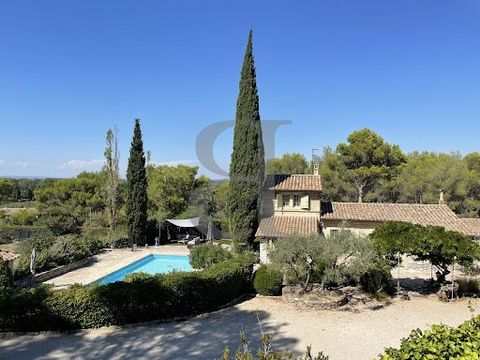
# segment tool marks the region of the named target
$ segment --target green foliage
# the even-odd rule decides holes
[[[354,132],[348,136],[348,144],[342,143],[337,146],[337,153],[344,166],[346,178],[354,184],[357,190],[359,203],[363,200],[364,194],[372,188],[379,179],[387,179],[393,175],[397,167],[406,161],[405,156],[397,145],[391,145],[384,142],[383,138],[369,129],[363,129]]]
[[[193,248],[190,254],[190,262],[193,268],[197,269],[201,269],[226,260],[232,258],[232,254],[229,250],[224,249],[220,246],[214,245],[200,245]]]
[[[7,263],[7,262],[2,259],[0,259],[0,289],[3,288],[11,288],[13,285],[13,275],[11,270]]]
[[[20,245],[19,251],[21,256],[14,264],[14,272],[16,278],[21,278],[29,273],[30,259],[31,252],[35,247],[36,253],[36,272],[42,272],[58,266],[64,265],[89,257],[97,253],[108,244],[109,240],[107,231],[105,228],[102,237],[99,232],[95,233],[90,232],[80,235],[70,235],[55,236],[51,233],[41,233],[34,236]]]
[[[104,191],[105,175],[102,173],[89,173],[85,172],[80,174],[75,178],[63,179],[59,180],[53,179],[47,179],[41,182],[35,192],[35,197],[41,216],[47,219],[51,216],[57,216],[66,214],[74,218],[76,223],[80,226],[90,218],[91,214],[98,212],[103,212],[105,204],[103,197]]]
[[[24,209],[17,211],[13,212],[7,219],[7,222],[12,225],[31,226],[35,224],[37,220],[38,215],[38,211],[36,209],[30,208],[32,209]]]
[[[128,281],[89,287],[78,285],[63,290],[53,291],[46,286],[0,297],[0,331],[27,331],[73,329],[105,326],[115,324],[124,324],[155,320],[169,319],[180,316],[189,316],[216,309],[239,297],[249,289],[253,263],[252,256],[238,256],[227,261],[213,265],[202,271],[188,272],[178,272],[164,275],[160,274],[153,276],[142,274],[129,277]]]
[[[259,103],[255,69],[252,48],[252,31],[250,31],[241,74],[234,132],[233,149],[230,166],[230,185],[228,201],[229,211],[229,220],[232,227],[233,235],[237,240],[253,242],[259,221],[260,193],[264,178],[265,160],[259,109]]]
[[[266,160],[265,169],[266,174],[303,174],[309,172],[309,165],[304,155],[300,153],[286,153],[280,158],[274,158]]]
[[[424,331],[417,329],[412,332],[409,337],[401,341],[401,345],[399,349],[387,348],[383,354],[379,356],[379,359],[386,360],[421,359],[443,360],[444,359],[478,359],[480,351],[480,317],[476,317],[464,323],[458,327],[451,328],[445,325],[433,325],[431,329]]]
[[[18,241],[24,241],[28,239],[37,235],[43,235],[50,234],[50,230],[44,226],[28,226],[6,225],[2,225],[0,228],[0,244],[13,242]]]
[[[44,223],[51,232],[55,235],[76,234],[80,233],[81,228],[76,219],[75,216],[65,213],[58,213],[60,214],[51,215],[44,219]]]
[[[305,289],[311,280],[319,281],[322,285],[333,286],[341,286],[353,282],[358,282],[362,276],[376,263],[377,257],[374,247],[368,237],[357,235],[347,230],[342,230],[327,237],[315,235],[307,237],[297,236],[292,236],[284,239],[280,239],[276,242],[275,247],[270,256],[272,263],[278,267],[286,270],[291,282],[302,284]]]
[[[127,196],[126,207],[128,230],[128,234],[130,241],[134,244],[143,245],[146,241],[147,211],[147,180],[142,135],[140,127],[140,122],[136,118],[127,169]]]
[[[156,166],[148,165],[148,188],[149,210],[149,216],[155,219],[161,223],[167,218],[172,218],[176,217],[187,210],[192,192],[200,186],[199,181],[195,178],[198,171],[198,167],[182,165],[174,166]]]
[[[388,222],[378,228],[370,235],[374,243],[379,252],[391,258],[397,253],[413,255],[417,260],[429,261],[439,269],[440,273],[437,280],[442,283],[449,272],[448,267],[455,262],[465,267],[469,267],[473,265],[474,261],[480,259],[480,245],[470,238],[460,233],[452,231],[447,231],[442,227],[414,225],[415,224],[396,222]]]
[[[7,201],[12,199],[12,193],[14,188],[13,184],[13,180],[9,179],[0,178],[0,203]]]
[[[365,291],[380,298],[383,294],[387,294],[391,295],[394,293],[394,289],[393,280],[391,272],[391,267],[384,261],[378,261],[360,277],[360,283]]]
[[[229,181],[224,181],[217,184],[213,191],[213,201],[214,207],[212,215],[212,219],[215,225],[221,229],[224,236],[228,236],[230,231],[229,225],[228,208]]]
[[[316,357],[311,354],[311,347],[308,346],[304,356],[299,356],[288,350],[279,351],[272,348],[273,335],[267,334],[262,334],[261,339],[262,348],[256,352],[256,357],[249,347],[249,339],[243,331],[240,334],[241,345],[237,350],[234,357],[232,358],[228,347],[225,348],[221,358],[221,360],[252,360],[256,359],[261,360],[327,360],[330,358],[322,352],[318,353]]]
[[[256,292],[261,295],[274,296],[281,295],[282,284],[283,280],[283,274],[276,268],[270,265],[262,265],[255,273],[253,282],[253,286]]]

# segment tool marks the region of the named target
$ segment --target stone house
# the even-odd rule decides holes
[[[268,254],[273,247],[276,239],[295,234],[303,235],[320,234],[327,236],[345,226],[351,231],[361,234],[370,234],[378,226],[389,221],[400,221],[423,225],[443,226],[448,230],[458,231],[474,238],[480,239],[480,219],[461,219],[444,203],[442,195],[438,204],[365,203],[339,202],[330,202],[322,201],[322,186],[320,176],[315,168],[314,174],[268,175],[264,182],[260,224],[256,234],[257,240],[260,244],[260,260],[264,263],[268,262]]]

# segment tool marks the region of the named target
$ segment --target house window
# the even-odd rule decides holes
[[[296,194],[294,195],[293,196],[293,207],[300,207],[301,201],[301,196]]]
[[[288,195],[283,195],[282,206],[285,207],[291,206],[290,205],[290,196]]]

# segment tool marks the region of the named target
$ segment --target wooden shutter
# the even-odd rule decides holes
[[[302,195],[301,198],[301,208],[304,209],[309,209],[309,195]]]
[[[283,205],[283,196],[281,194],[277,194],[276,196],[277,200],[277,208],[281,208]]]

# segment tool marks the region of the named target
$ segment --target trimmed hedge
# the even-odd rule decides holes
[[[170,319],[176,317],[193,315],[213,310],[237,298],[249,290],[254,259],[249,254],[236,257],[227,261],[213,265],[202,271],[192,272],[180,272],[163,275],[150,276],[146,274],[130,277],[127,281],[88,287],[76,285],[64,290],[53,291],[48,287],[43,286],[36,289],[24,290],[16,295],[12,295],[0,300],[0,331],[22,331],[61,330],[98,327],[110,325],[118,325],[145,321]]]
[[[401,345],[399,349],[387,348],[384,354],[380,355],[378,359],[387,360],[420,359],[431,359],[435,360],[452,359],[479,359],[480,347],[480,315],[464,323],[458,327],[451,328],[445,325],[433,325],[431,329],[423,332],[418,329],[414,330],[409,337],[401,341]]]
[[[283,280],[283,276],[281,272],[277,269],[271,266],[267,265],[262,265],[255,273],[253,284],[255,290],[258,294],[263,295],[276,296],[281,295],[281,292]]]

